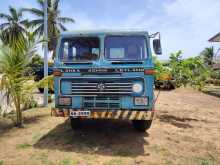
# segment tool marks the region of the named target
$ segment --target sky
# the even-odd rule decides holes
[[[129,29],[133,28],[146,30],[150,33],[161,32],[162,47],[163,53],[159,58],[165,60],[169,58],[170,53],[175,52],[179,50],[183,50],[183,57],[185,58],[198,55],[205,47],[209,47],[213,45],[207,40],[219,32],[220,32],[220,0],[61,0],[60,10],[61,8],[61,15],[71,17],[75,19],[75,23],[65,25],[69,30],[92,29]],[[36,0],[0,0],[1,4],[0,8],[0,12],[8,12],[8,6],[11,5],[18,8],[23,7],[38,7]],[[214,45],[217,48],[220,44]],[[27,17],[32,18],[29,14]]]

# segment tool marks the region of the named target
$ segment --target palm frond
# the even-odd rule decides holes
[[[71,18],[67,17],[58,17],[57,20],[61,23],[75,23],[75,20]]]
[[[41,10],[34,8],[22,8],[21,11],[24,12],[28,12],[32,14],[37,16],[42,17],[44,16],[44,12]]]
[[[54,0],[53,2],[53,6],[52,4],[54,10],[58,10],[60,0]]]
[[[12,19],[12,17],[10,15],[2,13],[0,13],[0,18],[5,19],[9,21],[13,20]]]
[[[0,26],[0,30],[2,30],[10,26],[10,23],[2,23]]]
[[[61,30],[66,31],[68,29],[61,23],[59,23],[59,26]]]
[[[41,25],[45,22],[44,21],[43,19],[35,19],[37,20],[32,20],[28,22],[29,25],[34,27],[35,26]]]
[[[17,21],[18,19],[18,15],[17,11],[14,7],[10,6],[9,5],[9,10],[11,15],[13,19]]]
[[[35,28],[33,33],[35,34],[33,35],[41,35],[42,36],[44,32],[44,28],[43,24],[40,24],[40,25],[36,27],[36,30]]]

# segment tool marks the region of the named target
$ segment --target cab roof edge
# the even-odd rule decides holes
[[[148,31],[147,31],[143,29],[120,29],[116,30],[118,29],[111,30],[101,29],[99,30],[77,30],[71,31],[61,32],[61,34],[59,35],[63,36],[67,36],[79,34],[148,34]]]

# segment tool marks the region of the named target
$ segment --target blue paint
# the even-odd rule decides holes
[[[154,69],[154,65],[152,59],[152,55],[150,47],[150,41],[148,33],[145,31],[101,31],[103,32],[97,31],[80,31],[76,32],[66,32],[61,34],[58,42],[58,46],[56,50],[57,53],[55,61],[54,68],[58,70],[67,69],[83,69],[104,68],[111,69],[120,68],[124,69],[129,68],[129,69],[133,68]],[[144,72],[124,72],[120,74],[114,74],[110,75],[106,73],[95,73],[91,74],[87,73],[75,72],[73,73],[63,72],[61,77],[55,77],[54,81],[55,95],[56,100],[55,103],[55,107],[62,108],[62,107],[58,105],[58,98],[64,96],[72,97],[72,105],[64,108],[69,108],[78,109],[83,108],[83,98],[87,96],[72,96],[71,93],[71,81],[67,82],[67,81],[63,82],[61,78],[87,77],[96,77],[101,78],[108,77],[111,81],[111,77],[126,78],[132,78],[139,77],[143,79],[143,82],[139,82],[144,86],[142,94],[137,94],[131,93],[133,94],[123,96],[119,96],[120,100],[120,109],[141,109],[152,110],[154,103],[153,85],[154,81],[154,75],[144,75]],[[104,45],[105,37],[110,35],[135,36],[145,36],[147,42],[146,43],[147,59],[142,62],[144,63],[133,63],[113,64],[109,61],[105,59],[104,54],[105,49]],[[80,64],[68,63],[68,65],[65,64],[58,59],[61,53],[60,48],[61,40],[65,38],[84,37],[92,37],[98,37],[100,40],[100,57],[98,60],[94,61],[90,64]],[[134,96],[143,96],[148,97],[149,101],[148,106],[134,106]],[[105,95],[105,97],[110,97],[110,95]],[[134,80],[132,83],[136,81]]]

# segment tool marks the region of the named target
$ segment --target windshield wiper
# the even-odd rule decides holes
[[[143,64],[143,62],[141,61],[113,61],[110,63],[115,64]]]
[[[83,62],[82,60],[81,62],[79,61],[77,62],[62,62],[66,65],[79,64],[84,64],[82,65],[89,64],[94,64],[92,62],[86,61]]]

